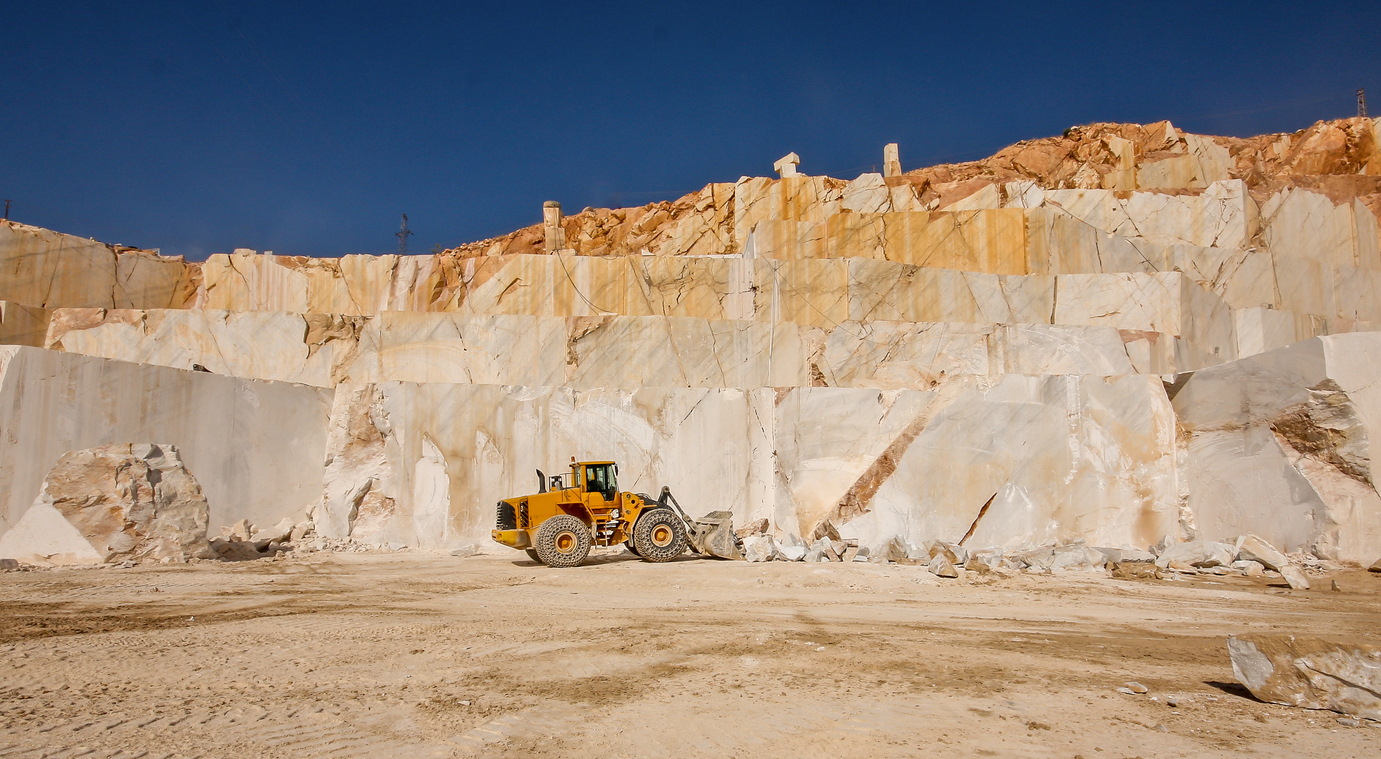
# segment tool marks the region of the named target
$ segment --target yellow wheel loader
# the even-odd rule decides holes
[[[572,458],[569,474],[549,477],[537,469],[539,493],[505,499],[498,503],[496,529],[491,533],[494,541],[513,548],[525,550],[531,559],[553,567],[573,567],[583,562],[592,547],[624,544],[631,552],[650,562],[667,562],[681,555],[688,547],[699,554],[730,559],[743,559],[742,544],[733,531],[731,511],[714,511],[695,521],[689,518],[666,486],[657,499],[617,489],[618,466],[612,461],[577,462]]]

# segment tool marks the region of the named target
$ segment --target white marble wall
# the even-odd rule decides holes
[[[327,419],[333,391],[285,383],[265,382],[116,361],[26,347],[0,346],[0,512],[0,532],[15,524],[37,497],[44,477],[63,453],[109,444],[155,442],[177,445],[186,465],[200,483],[210,505],[212,531],[245,517],[259,524],[273,524],[284,517],[300,515],[320,501]]]
[[[1032,546],[1049,539],[1149,546],[1174,529],[1178,518],[1173,415],[1159,380],[1143,376],[1118,379],[1006,377],[999,380],[960,377],[924,391],[817,388],[742,390],[646,389],[631,391],[397,383],[341,392],[375,400],[339,410],[361,421],[333,420],[329,455],[374,463],[327,474],[327,500],[317,522],[366,540],[440,546],[487,541],[498,499],[533,491],[536,467],[554,475],[571,457],[617,460],[622,487],[653,494],[667,484],[692,515],[724,508],[742,522],[767,516],[779,531],[807,532],[822,518],[831,517],[845,535],[873,543],[899,534],[912,539],[961,539],[988,498],[1000,494],[975,534],[974,545]],[[444,505],[434,495],[440,482],[447,486]],[[878,463],[885,458],[896,462],[895,472]]]
[[[1174,406],[1188,441],[1182,475],[1198,535],[1218,541],[1252,531],[1283,550],[1315,550],[1344,560],[1371,562],[1381,549],[1381,503],[1371,471],[1371,441],[1381,421],[1381,395],[1375,379],[1381,375],[1381,334],[1361,333],[1316,338],[1195,373],[1174,397]]]

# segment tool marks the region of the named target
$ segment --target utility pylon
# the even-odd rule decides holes
[[[406,214],[402,214],[400,230],[395,234],[399,239],[399,255],[407,255],[407,237],[415,234],[408,229],[408,218]]]
[[[1364,88],[1359,88],[1357,91],[1358,105],[1358,116],[1362,118],[1368,118],[1368,115],[1366,105]]]
[[[3,220],[7,221],[10,209],[11,199],[4,199],[5,207]]]

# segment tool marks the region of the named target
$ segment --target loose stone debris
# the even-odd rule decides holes
[[[1381,648],[1357,643],[1344,644],[1312,637],[1248,635],[1227,638],[1227,645],[1236,679],[1262,701],[1312,709],[1326,709],[1357,717],[1381,721]]]

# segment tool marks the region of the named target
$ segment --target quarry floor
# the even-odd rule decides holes
[[[894,756],[1100,757],[1296,756],[1381,756],[1381,728],[1340,726],[1334,714],[1260,703],[1235,684],[1223,639],[1230,633],[1275,632],[1373,639],[1381,625],[1381,576],[1349,571],[1335,576],[1342,590],[1294,592],[1261,579],[1200,577],[1191,581],[1117,580],[1091,574],[938,580],[922,567],[725,562],[690,558],[656,566],[622,553],[596,557],[580,568],[553,570],[514,554],[464,558],[409,552],[385,554],[314,554],[269,562],[0,573],[0,757],[78,756],[333,757],[494,756],[875,757]],[[1149,686],[1150,694],[1130,697],[1114,690],[1131,679]]]

